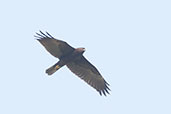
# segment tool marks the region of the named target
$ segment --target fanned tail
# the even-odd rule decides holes
[[[56,64],[47,69],[46,72],[48,75],[52,75],[54,73],[59,69],[61,68],[58,64],[57,62]]]

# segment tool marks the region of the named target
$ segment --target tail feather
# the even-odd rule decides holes
[[[48,75],[52,75],[54,73],[59,69],[60,69],[60,67],[56,62],[56,64],[47,69],[46,72]]]

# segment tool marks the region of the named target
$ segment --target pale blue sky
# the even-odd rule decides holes
[[[171,4],[170,0],[87,0],[30,0],[26,1],[22,0],[4,0],[0,2],[0,37],[1,41],[0,50],[1,54],[0,67],[1,71],[0,80],[0,114],[94,114],[171,114],[171,37]],[[86,51],[84,54],[99,70],[103,76],[110,85],[111,90],[111,94],[106,97],[100,95],[92,88],[73,74],[65,67],[56,72],[52,77],[48,77],[45,73],[46,69],[58,60],[52,56],[37,42],[33,36],[38,30],[47,31],[55,37],[67,42],[74,47],[85,47]]]

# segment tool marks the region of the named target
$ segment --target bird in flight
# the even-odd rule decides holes
[[[83,80],[99,92],[100,95],[103,95],[102,94],[106,96],[106,92],[107,93],[109,94],[110,88],[109,90],[109,85],[104,79],[95,66],[90,63],[83,55],[84,51],[85,53],[85,48],[74,48],[64,41],[56,39],[51,35],[48,32],[44,33],[41,30],[40,33],[36,33],[37,40],[40,42],[49,53],[59,59],[59,61],[55,64],[46,70],[46,72],[48,75],[52,75],[54,73],[59,69],[65,65],[72,71],[70,72],[72,72]]]

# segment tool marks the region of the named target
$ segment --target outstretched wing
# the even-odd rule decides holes
[[[109,93],[108,91],[110,90],[108,86],[110,85],[104,80],[104,79],[95,67],[83,56],[78,59],[67,64],[67,66],[71,71],[82,79],[94,88],[100,93],[101,96],[102,94],[103,93],[106,97],[106,93],[110,94]]]
[[[37,40],[42,44],[49,53],[56,57],[60,59],[61,57],[66,55],[74,51],[74,48],[70,46],[70,45],[63,41],[59,40],[58,40],[53,37],[47,32],[46,33],[46,34],[41,31],[39,32],[41,33],[37,33],[36,32],[37,36],[34,36],[38,38]]]

